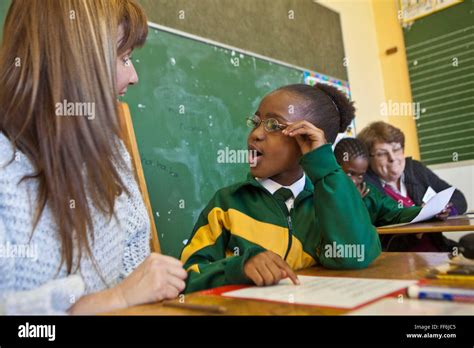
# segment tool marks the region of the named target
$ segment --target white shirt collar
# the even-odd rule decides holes
[[[306,180],[306,176],[304,173],[303,176],[291,185],[289,186],[284,186],[268,178],[260,179],[261,178],[256,178],[257,181],[268,191],[273,195],[277,190],[283,187],[287,188],[291,190],[293,194],[293,198],[296,198],[304,189]]]
[[[387,182],[380,178],[380,180],[383,188],[386,185],[388,185],[399,194],[400,194],[404,197],[407,197],[407,190],[405,182],[405,175],[403,171],[400,178],[400,190],[398,190],[398,188],[393,186],[393,185],[388,184]]]

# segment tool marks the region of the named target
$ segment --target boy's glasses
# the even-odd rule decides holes
[[[280,131],[286,128],[288,126],[278,122],[275,118],[270,118],[263,120],[258,116],[254,115],[249,117],[246,120],[247,126],[254,129],[258,128],[262,122],[263,122],[265,130],[268,132],[273,132]]]

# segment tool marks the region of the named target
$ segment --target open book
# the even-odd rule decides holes
[[[450,187],[442,191],[441,191],[434,195],[428,200],[419,213],[413,220],[409,222],[391,225],[382,226],[377,228],[387,228],[406,225],[428,220],[433,218],[443,210],[449,202],[455,190],[455,187]]]

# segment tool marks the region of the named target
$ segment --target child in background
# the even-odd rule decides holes
[[[360,194],[336,161],[330,143],[334,141],[338,133],[345,131],[354,117],[354,107],[340,91],[330,86],[319,84],[312,86],[297,84],[279,88],[265,97],[256,112],[247,122],[252,129],[248,137],[249,161],[252,165],[247,180],[218,191],[201,214],[188,241],[181,254],[181,259],[188,274],[186,292],[233,284],[255,284],[259,286],[276,284],[283,278],[289,277],[295,285],[299,283],[294,271],[317,264],[336,269],[365,268],[380,254],[381,248],[379,239]]]
[[[389,197],[381,194],[379,191],[364,181],[364,176],[368,168],[369,162],[369,154],[367,149],[363,143],[359,140],[354,138],[344,138],[335,146],[334,153],[337,161],[343,170],[350,178],[358,189],[369,212],[372,222],[376,226],[381,226],[406,222],[411,221],[420,211],[421,207],[416,206],[405,208]]]
[[[350,138],[343,138],[336,146],[334,151],[337,162],[351,179],[358,189],[369,212],[372,222],[376,226],[382,226],[400,223],[409,222],[418,215],[422,207],[418,206],[405,207],[387,195],[383,195],[380,191],[370,184],[364,181],[364,177],[369,165],[369,153],[363,142],[358,139]],[[380,235],[382,245],[384,251],[391,251],[390,247],[394,238],[398,237],[397,235],[385,234]],[[449,204],[445,210],[435,217],[439,220],[446,220],[449,215]]]
[[[337,161],[343,170],[351,179],[361,194],[363,198],[371,191],[364,180],[364,176],[368,168],[369,163],[368,158],[369,154],[364,144],[360,141],[354,138],[344,138],[339,141],[334,149],[334,153]]]

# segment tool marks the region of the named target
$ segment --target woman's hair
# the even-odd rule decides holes
[[[372,150],[375,142],[390,143],[399,143],[404,149],[405,142],[405,138],[403,132],[399,129],[385,122],[381,121],[377,121],[370,124],[366,127],[357,135],[357,139],[363,142],[369,151],[370,153]]]
[[[61,265],[66,262],[68,274],[72,272],[73,262],[77,260],[78,265],[84,250],[92,257],[91,248],[94,238],[91,210],[92,205],[111,220],[117,195],[122,192],[129,194],[120,177],[119,168],[125,168],[125,164],[119,153],[118,140],[121,133],[118,115],[116,76],[117,57],[137,46],[144,44],[148,33],[146,17],[142,9],[132,0],[13,0],[5,20],[3,42],[0,54],[0,131],[6,135],[16,148],[26,155],[34,166],[33,172],[22,179],[37,181],[38,192],[32,232],[34,232],[43,211],[48,206],[55,220],[61,245]],[[76,115],[69,117],[57,112],[59,104],[63,102],[81,106],[89,105],[94,112],[94,117]],[[118,42],[119,25],[124,33]]]
[[[369,154],[367,149],[365,145],[360,140],[353,138],[344,138],[338,142],[334,150],[334,152],[337,162],[342,165],[342,163],[346,162],[359,157],[367,159],[369,158]]]
[[[277,91],[285,91],[294,94],[302,99],[302,103],[298,105],[298,109],[303,113],[302,117],[324,131],[326,139],[332,144],[335,140],[338,133],[346,132],[347,128],[355,116],[355,109],[352,102],[340,91],[336,88],[325,84],[317,84],[313,86],[302,84],[294,84],[279,88]]]

